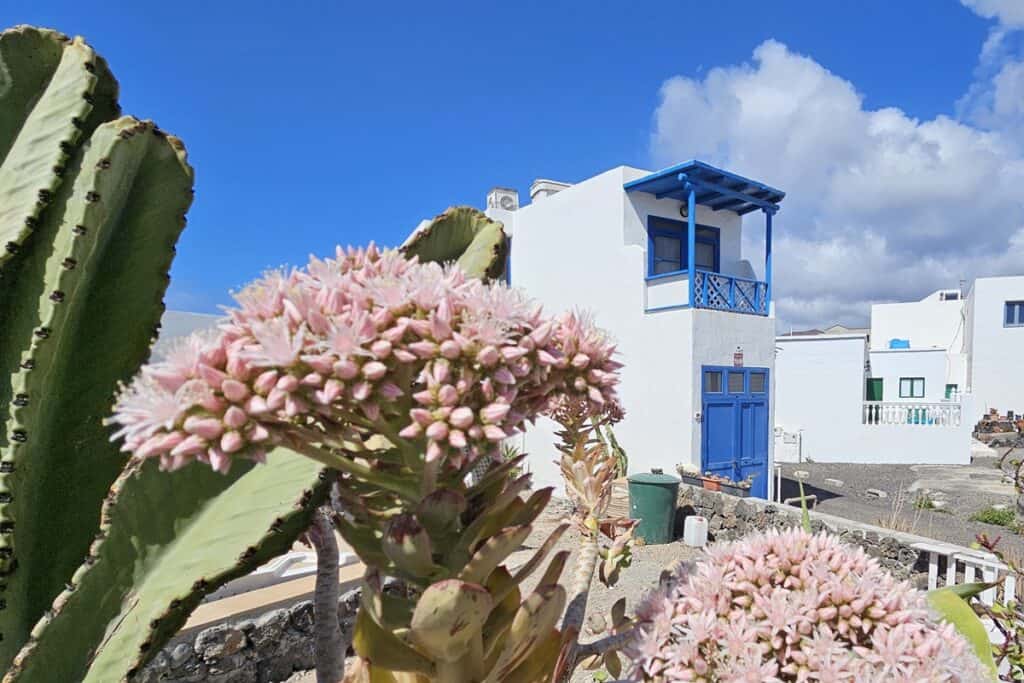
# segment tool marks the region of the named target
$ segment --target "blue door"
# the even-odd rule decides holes
[[[769,435],[768,370],[764,368],[741,368],[717,366],[703,366],[702,374],[702,470],[738,481],[753,477],[751,495],[767,499],[768,487],[768,441]]]

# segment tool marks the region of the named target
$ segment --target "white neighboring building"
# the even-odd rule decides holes
[[[870,378],[866,387],[866,398],[870,400],[903,402],[910,401],[937,402],[952,398],[967,389],[966,380],[967,357],[965,352],[966,306],[968,299],[958,289],[936,291],[917,302],[876,304],[871,307]]]
[[[973,394],[974,412],[964,416],[973,423],[984,413],[995,408],[1001,415],[1009,411],[1024,413],[1024,276],[977,278],[966,293],[955,290],[940,290],[917,302],[872,305],[870,375],[875,386],[867,386],[868,396],[887,401],[920,401],[933,402],[954,399],[959,392]]]
[[[770,485],[775,321],[771,304],[771,221],[785,193],[699,162],[688,162],[654,173],[623,165],[573,185],[540,179],[531,186],[531,204],[520,208],[516,192],[497,188],[488,195],[488,215],[503,222],[511,240],[510,281],[544,304],[549,313],[578,308],[593,311],[599,325],[614,334],[624,365],[620,394],[627,416],[615,432],[629,455],[631,473],[659,468],[671,474],[678,463],[690,463],[734,479],[754,478],[753,493],[766,498]],[[542,420],[522,438],[537,485],[560,485],[553,422]],[[743,215],[757,212],[755,236],[766,244],[757,269],[742,251]]]
[[[965,318],[966,332],[964,344],[964,351],[967,359],[966,386],[974,395],[978,415],[995,408],[1001,415],[1012,409],[1017,415],[1024,413],[1024,276],[981,278],[976,279],[967,297]]]
[[[776,428],[776,457],[788,462],[805,458],[817,461],[895,463],[969,463],[971,434],[976,421],[988,410],[1024,412],[1024,277],[977,278],[968,292],[942,289],[916,302],[872,305],[870,331],[860,334],[789,335],[778,337]]]

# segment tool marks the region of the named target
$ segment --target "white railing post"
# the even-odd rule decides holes
[[[939,403],[864,401],[862,405],[862,425],[902,425],[948,427],[957,427],[961,425],[963,410],[960,404],[948,402]]]

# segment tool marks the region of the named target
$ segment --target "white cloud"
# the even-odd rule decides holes
[[[959,120],[944,116],[921,121],[896,108],[868,110],[853,84],[806,57],[771,39],[756,48],[751,63],[712,69],[702,80],[677,76],[663,83],[652,136],[652,155],[660,165],[696,157],[781,188],[788,193],[776,222],[775,274],[779,318],[784,326],[813,326],[838,321],[864,323],[870,302],[916,298],[974,276],[1024,272],[1024,141],[1009,122],[1023,113],[1024,69],[1000,69],[990,82],[991,105]],[[747,218],[747,244],[757,249],[763,240],[759,221],[754,213]],[[989,126],[977,122],[987,114]]]
[[[995,19],[1001,24],[1008,27],[1024,28],[1024,3],[1020,0],[961,0],[962,4],[971,9],[980,16],[990,19]]]

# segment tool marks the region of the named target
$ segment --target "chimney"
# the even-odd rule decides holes
[[[537,179],[530,185],[530,193],[531,201],[535,202],[541,199],[555,194],[563,190],[572,186],[571,184],[547,179]]]

